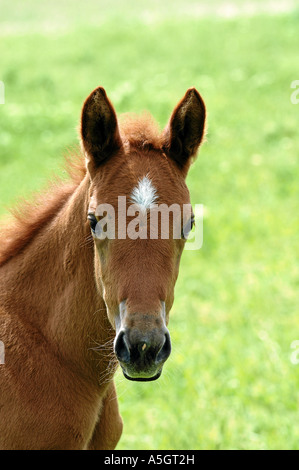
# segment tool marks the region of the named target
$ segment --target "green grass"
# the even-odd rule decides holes
[[[186,251],[183,256],[170,325],[173,351],[158,382],[134,384],[116,374],[120,406],[125,425],[118,449],[299,449],[298,411],[299,399],[299,366],[291,363],[291,342],[299,338],[298,190],[299,106],[291,103],[291,81],[298,79],[298,38],[299,16],[296,12],[278,16],[268,15],[227,19],[189,14],[196,2],[184,2],[186,15],[171,10],[172,2],[153,3],[153,9],[145,9],[145,4],[116,2],[112,12],[107,2],[100,11],[93,0],[84,1],[85,11],[77,11],[66,1],[60,3],[61,15],[56,9],[59,2],[20,2],[20,11],[10,2],[3,1],[0,25],[0,78],[5,84],[6,105],[0,105],[0,214],[5,221],[5,210],[18,198],[42,187],[54,172],[61,172],[62,154],[77,143],[76,129],[83,100],[92,89],[102,84],[119,112],[149,110],[163,127],[166,123],[170,112],[189,86],[196,86],[206,101],[209,123],[207,140],[187,177],[193,201],[205,205],[204,242],[201,251]]]

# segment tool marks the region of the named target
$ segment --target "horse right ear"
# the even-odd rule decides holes
[[[116,113],[103,88],[98,86],[87,98],[83,106],[81,118],[81,136],[83,147],[85,151],[87,160],[87,164],[89,171],[93,168],[97,168],[101,163],[107,159],[122,146],[122,143],[119,131]]]
[[[205,130],[206,111],[203,99],[195,88],[189,88],[182,100],[177,105],[172,114],[169,122],[162,135],[163,149],[167,155],[175,161],[182,171],[187,172],[192,159],[196,154],[199,146],[203,139]]]

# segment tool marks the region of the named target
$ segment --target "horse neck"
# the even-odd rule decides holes
[[[6,276],[6,292],[11,294],[6,300],[6,305],[10,305],[10,311],[18,315],[22,323],[26,323],[39,331],[61,356],[79,366],[89,368],[96,363],[99,368],[99,354],[94,358],[95,352],[91,349],[112,339],[113,331],[108,321],[105,305],[96,287],[94,271],[94,246],[89,227],[86,221],[87,215],[89,184],[89,179],[87,175],[55,217],[44,230],[40,231],[25,250],[9,263]]]

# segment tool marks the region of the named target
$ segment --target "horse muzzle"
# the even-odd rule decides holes
[[[114,350],[117,358],[120,364],[124,375],[127,379],[137,381],[150,381],[155,380],[160,377],[162,370],[164,364],[171,352],[171,344],[169,330],[166,328],[164,316],[164,308],[160,319],[155,316],[134,314],[134,322],[126,321],[126,316],[129,317],[129,314],[119,318],[115,325],[118,324],[117,333],[114,343]],[[152,323],[154,327],[149,327]]]

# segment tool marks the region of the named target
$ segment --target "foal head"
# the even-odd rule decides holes
[[[191,203],[185,180],[192,158],[196,153],[204,135],[205,107],[202,98],[194,88],[188,90],[173,112],[165,130],[160,134],[149,117],[132,120],[119,127],[115,111],[103,88],[96,88],[85,101],[82,112],[81,127],[81,138],[91,182],[90,186],[88,218],[95,245],[95,273],[97,285],[105,302],[109,319],[116,332],[114,349],[125,376],[132,380],[154,380],[160,376],[163,365],[171,351],[170,335],[167,326],[174,295],[174,287],[178,273],[180,258],[185,243],[186,233],[178,237],[173,236],[174,224],[188,224],[190,229],[194,221],[191,212],[189,220],[183,220],[183,216],[169,212],[169,236],[163,236],[161,219],[155,218],[156,228],[162,228],[153,236],[152,215],[156,207],[169,207],[174,204],[180,208]],[[138,224],[132,216],[138,214]]]

